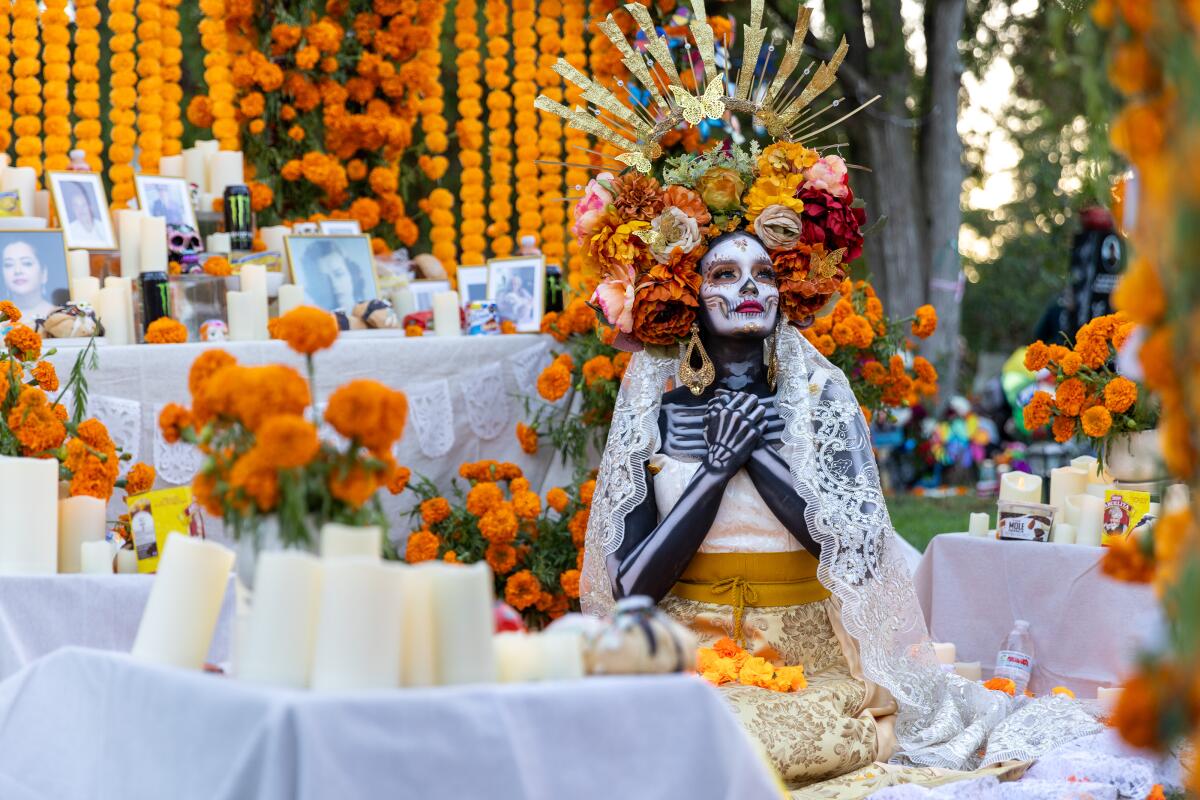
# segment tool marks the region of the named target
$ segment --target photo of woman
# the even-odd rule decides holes
[[[315,306],[331,311],[341,310],[348,312],[359,302],[379,298],[374,273],[374,263],[368,236],[314,236],[298,237],[292,236],[285,239],[296,283],[304,289],[308,301]]]
[[[43,231],[0,231],[0,282],[2,286],[0,298],[12,301],[31,325],[37,320],[44,319],[57,307],[65,304],[69,298],[68,277],[62,230],[47,230]]]
[[[544,307],[544,283],[545,269],[543,257],[539,256],[498,259],[493,259],[489,264],[488,293],[497,303],[500,318],[514,323],[519,332],[533,332],[538,330]]]
[[[101,178],[97,173],[64,172],[49,173],[50,186],[68,247],[92,250],[112,250],[116,248],[116,238],[108,212],[108,204]]]

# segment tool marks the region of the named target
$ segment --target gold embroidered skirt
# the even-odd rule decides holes
[[[757,687],[727,684],[719,688],[746,729],[763,745],[767,755],[791,789],[844,775],[890,757],[894,747],[891,718],[897,708],[889,693],[863,679],[855,644],[842,628],[836,601],[816,578],[817,560],[805,551],[778,553],[698,553],[661,607],[696,633],[702,646],[710,646],[723,636],[738,640],[747,651],[780,665],[803,664],[809,687],[796,693],[781,693]]]

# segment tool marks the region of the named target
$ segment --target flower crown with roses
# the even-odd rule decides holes
[[[626,167],[617,174],[604,171],[587,184],[575,207],[572,231],[580,244],[587,279],[597,286],[591,302],[620,335],[617,340],[633,349],[648,345],[672,346],[690,332],[699,306],[699,262],[714,238],[740,229],[757,237],[770,254],[776,271],[781,310],[791,321],[802,321],[824,306],[845,276],[845,266],[861,254],[865,210],[856,206],[843,159],[805,147],[798,141],[828,130],[874,100],[816,130],[816,117],[840,104],[838,99],[821,111],[801,113],[831,85],[848,48],[844,38],[828,63],[811,64],[795,79],[812,10],[800,8],[794,34],[770,76],[775,45],[768,46],[764,67],[757,68],[766,31],[761,25],[764,0],[752,0],[737,81],[717,68],[712,29],[708,24],[704,0],[694,0],[690,29],[701,63],[689,77],[697,92],[686,89],[668,47],[642,5],[625,5],[645,36],[646,59],[634,52],[611,15],[599,27],[623,55],[623,65],[651,98],[649,105],[636,99],[626,102],[561,59],[554,70],[579,87],[590,108],[570,109],[541,95],[536,107],[562,117],[568,125],[605,141],[623,151],[612,159]],[[659,180],[652,175],[654,161],[664,154],[658,139],[681,124],[695,126],[733,111],[749,113],[776,141],[762,151],[755,143],[747,150],[731,146],[667,159]]]

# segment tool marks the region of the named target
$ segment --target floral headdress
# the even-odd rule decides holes
[[[625,56],[623,63],[650,95],[652,103],[626,102],[561,59],[555,71],[581,88],[592,109],[572,109],[541,96],[538,107],[623,150],[615,159],[628,167],[618,173],[602,172],[586,186],[576,206],[573,232],[581,246],[586,278],[597,287],[591,300],[631,350],[646,345],[672,345],[689,332],[699,306],[699,262],[713,238],[740,229],[759,238],[775,264],[783,314],[799,322],[823,307],[845,277],[845,266],[861,254],[865,210],[855,206],[845,163],[838,155],[824,155],[798,142],[831,126],[814,129],[819,112],[802,114],[803,109],[830,86],[848,47],[844,39],[831,59],[791,79],[799,64],[811,10],[800,9],[794,34],[770,79],[772,47],[768,50],[766,68],[756,69],[766,32],[760,25],[764,0],[752,0],[741,69],[736,80],[717,69],[703,0],[693,0],[692,36],[700,53],[703,74],[685,74],[697,91],[687,90],[666,46],[642,5],[625,5],[645,35],[650,60],[633,53],[611,15],[599,26]],[[667,159],[656,179],[653,161],[663,154],[658,139],[681,124],[698,125],[705,119],[718,119],[730,111],[750,113],[777,141],[761,151],[756,143],[747,150],[732,146]],[[674,97],[664,97],[652,69]]]

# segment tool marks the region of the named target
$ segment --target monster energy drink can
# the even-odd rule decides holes
[[[168,275],[165,271],[142,272],[139,278],[142,304],[143,331],[148,330],[150,324],[156,320],[171,315]]]
[[[253,225],[251,211],[251,198],[247,185],[228,185],[224,192],[224,218],[225,228],[230,237],[230,243],[233,250],[250,251],[253,245]]]
[[[561,268],[554,264],[547,264],[545,270],[545,312],[562,312],[564,305],[564,286]]]

